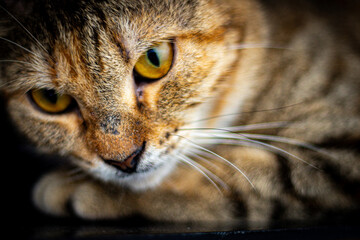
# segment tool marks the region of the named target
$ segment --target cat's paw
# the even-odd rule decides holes
[[[46,175],[40,179],[40,180],[35,186],[33,193],[33,200],[36,206],[41,210],[46,213],[54,215],[61,216],[68,215],[68,203],[75,190],[78,186],[79,182],[73,182],[68,178],[64,172],[55,172]]]
[[[44,212],[52,215],[61,216],[65,216],[73,213],[79,217],[87,219],[105,219],[116,218],[124,215],[127,213],[128,207],[121,207],[122,192],[118,189],[114,190],[112,187],[111,191],[105,186],[90,179],[78,181],[71,180],[67,174],[63,172],[55,172],[44,176],[36,185],[33,194],[33,199],[36,206]]]

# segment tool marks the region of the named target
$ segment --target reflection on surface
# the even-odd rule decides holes
[[[31,223],[27,226],[23,225],[20,229],[19,233],[23,235],[22,239],[118,239],[218,239],[318,239],[351,240],[360,239],[360,223],[354,218],[360,214],[356,214],[351,217],[334,219],[330,218],[325,222],[275,222],[270,226],[265,226],[264,223],[259,223],[244,224],[243,222],[211,223],[164,223],[149,221],[140,217],[135,217],[126,219],[119,221],[105,221],[95,222],[69,218],[63,219],[57,219],[44,216],[38,217],[36,222]]]

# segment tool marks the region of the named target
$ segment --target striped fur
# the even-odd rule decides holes
[[[9,113],[19,130],[41,151],[59,154],[70,160],[67,165],[80,167],[81,178],[73,178],[68,170],[59,170],[42,177],[34,189],[34,202],[42,210],[53,215],[66,215],[69,203],[78,217],[92,219],[117,218],[139,213],[152,219],[176,221],[227,221],[239,219],[246,221],[270,221],[274,219],[305,219],[324,216],[328,213],[348,211],[359,208],[360,178],[360,80],[360,41],[359,6],[355,3],[334,0],[324,6],[321,1],[276,1],[248,0],[128,1],[124,0],[86,1],[55,1],[37,0],[29,13],[12,17],[10,4],[1,10],[6,17],[1,21],[1,51],[4,59],[1,63],[1,90],[7,100]],[[152,45],[162,41],[171,41],[175,47],[175,59],[169,73],[162,79],[138,87],[133,80],[133,67],[139,57]],[[73,97],[77,103],[77,110],[57,115],[40,112],[26,95],[30,89],[50,88]],[[145,148],[137,172],[132,174],[120,172],[105,163],[102,159],[124,159],[142,144]]]

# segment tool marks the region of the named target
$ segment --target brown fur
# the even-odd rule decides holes
[[[1,36],[19,43],[33,53],[14,47],[1,50],[6,59],[26,61],[3,64],[1,73],[2,91],[8,102],[9,113],[18,127],[40,150],[60,154],[74,161],[88,175],[84,179],[73,181],[63,170],[45,175],[34,188],[34,203],[43,211],[57,215],[66,215],[68,201],[78,216],[91,219],[114,218],[137,214],[160,220],[181,221],[205,220],[226,221],[240,219],[269,221],[274,218],[303,219],[333,211],[341,211],[359,208],[360,161],[359,156],[360,118],[360,88],[359,27],[355,14],[360,12],[357,4],[347,3],[344,12],[336,12],[338,1],[331,1],[326,10],[318,3],[243,0],[225,1],[208,0],[188,1],[78,1],[62,5],[44,0],[34,6],[33,13],[20,19],[41,44],[37,43],[31,36],[21,37],[13,19],[2,27]],[[253,146],[210,144],[199,146],[193,133],[203,133],[206,128],[214,127],[223,129],[229,126],[276,122],[287,121],[287,126],[242,132],[234,137],[243,137],[249,133],[269,134],[280,137],[296,139],[296,144],[273,141],[251,142],[247,139],[242,142]],[[132,73],[137,59],[154,44],[163,41],[172,41],[175,49],[175,60],[169,73],[162,79],[141,85],[135,85]],[[157,178],[157,172],[147,175],[140,174],[143,178],[117,183],[117,173],[109,166],[101,165],[108,159],[120,162],[145,143],[146,148],[140,169],[145,171],[162,167],[177,158],[185,158],[186,153],[197,162],[192,167],[179,165],[166,177]],[[39,111],[26,95],[30,89],[50,88],[71,96],[76,100],[79,109],[64,114],[52,115]],[[207,171],[208,176],[218,185],[221,194],[206,177],[198,172]],[[210,163],[189,153],[196,148]],[[333,19],[343,15],[345,29]],[[222,129],[221,134],[233,134]]]

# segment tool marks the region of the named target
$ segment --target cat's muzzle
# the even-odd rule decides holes
[[[137,149],[127,157],[124,159],[120,161],[118,160],[108,160],[104,159],[104,161],[105,163],[110,165],[123,172],[130,173],[136,172],[139,161],[140,163],[141,157],[145,149],[146,142],[144,142],[142,146]]]

